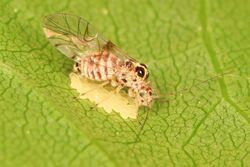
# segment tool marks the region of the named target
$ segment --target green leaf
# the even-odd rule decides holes
[[[240,0],[236,2],[232,0],[210,1],[206,0],[172,1],[155,1],[149,0],[131,1],[99,0],[52,1],[48,0],[18,1],[1,0],[0,5],[0,112],[0,166],[67,166],[150,166],[250,166],[250,80],[250,51],[249,47],[250,26],[249,22],[250,6],[250,1]],[[176,94],[180,90],[190,87],[201,80],[205,80],[217,74],[234,70],[231,74],[200,84],[189,91],[177,96],[166,96],[171,100],[167,103],[156,102],[151,111],[143,129],[141,128],[147,112],[141,109],[138,120],[123,120],[118,114],[109,114],[100,109],[96,112],[89,109],[94,105],[88,101],[73,99],[78,94],[70,88],[68,75],[71,71],[73,63],[49,44],[42,31],[41,25],[42,17],[55,12],[65,12],[82,16],[94,25],[133,57],[149,65],[151,72],[150,79],[158,91],[164,94]]]

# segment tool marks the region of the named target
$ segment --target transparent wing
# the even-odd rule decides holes
[[[129,57],[114,45],[111,41],[107,40],[99,34],[91,24],[82,18],[80,17],[68,14],[58,13],[60,14],[55,14],[49,15],[44,18],[43,24],[43,28],[46,36],[57,49],[64,54],[70,58],[76,60],[83,56],[88,55],[92,52],[98,52],[106,50],[114,54],[122,59],[132,59]]]

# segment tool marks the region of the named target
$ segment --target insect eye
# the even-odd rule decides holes
[[[135,69],[138,76],[142,78],[144,77],[145,73],[145,71],[143,67],[136,67],[136,69]]]

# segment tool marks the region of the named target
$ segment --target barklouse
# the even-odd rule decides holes
[[[147,80],[149,73],[146,65],[141,63],[130,57],[111,42],[112,41],[107,40],[98,33],[93,26],[88,23],[87,21],[80,17],[68,14],[53,14],[45,17],[43,24],[44,31],[47,37],[58,50],[68,57],[72,59],[76,62],[74,68],[79,74],[89,79],[102,82],[102,85],[110,84],[115,87],[117,92],[124,88],[128,88],[128,95],[136,99],[138,106],[142,106],[151,107],[153,102],[153,91],[150,84]]]

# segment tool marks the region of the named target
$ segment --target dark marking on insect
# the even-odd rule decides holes
[[[127,83],[127,80],[126,79],[122,79],[123,82],[126,83]]]

